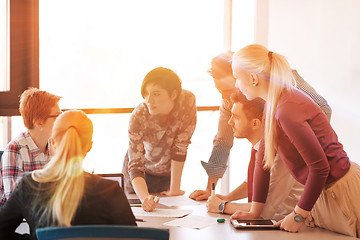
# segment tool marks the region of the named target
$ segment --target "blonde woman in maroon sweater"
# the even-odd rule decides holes
[[[279,155],[295,179],[304,185],[304,191],[293,212],[277,223],[282,229],[292,232],[297,232],[301,227],[307,218],[317,226],[355,237],[360,237],[360,210],[359,206],[360,188],[360,168],[357,164],[350,162],[348,157],[324,113],[311,99],[293,87],[293,79],[289,65],[285,58],[281,55],[270,51],[261,45],[250,45],[235,53],[233,57],[233,73],[237,80],[236,85],[250,100],[259,97],[266,101],[264,139],[261,144],[256,162],[254,178],[254,189],[251,210],[247,212],[237,211],[232,218],[255,218],[259,217],[267,197],[270,168],[273,166],[275,153]]]

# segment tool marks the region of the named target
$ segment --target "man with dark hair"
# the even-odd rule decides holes
[[[230,214],[234,214],[237,210],[248,211],[251,205],[253,176],[256,156],[262,137],[263,126],[262,121],[264,105],[264,100],[257,98],[251,101],[247,100],[245,96],[240,92],[235,92],[231,98],[234,103],[232,109],[232,114],[229,123],[233,130],[235,138],[245,138],[249,140],[253,146],[248,169],[248,175],[247,180],[242,183],[238,188],[226,195],[220,195],[210,196],[207,205],[208,211],[213,212],[218,212]],[[263,218],[280,219],[290,213],[293,209],[298,201],[303,190],[303,186],[294,179],[287,170],[283,162],[276,157],[274,166],[271,170],[270,185],[267,201],[261,215]],[[248,197],[249,203],[230,203],[233,201],[241,199]]]

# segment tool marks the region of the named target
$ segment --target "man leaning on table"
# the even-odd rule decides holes
[[[210,196],[207,205],[208,211],[213,212],[218,212],[232,214],[238,210],[249,211],[251,206],[253,175],[256,155],[262,135],[262,117],[265,102],[259,98],[249,101],[241,92],[237,92],[232,95],[232,99],[234,103],[232,109],[232,114],[228,124],[232,127],[235,138],[246,138],[252,145],[252,152],[248,170],[248,177],[246,181],[233,191],[226,195],[220,195]],[[287,170],[283,162],[277,156],[274,166],[271,170],[270,185],[268,196],[265,206],[262,212],[261,217],[268,219],[269,218],[277,220],[281,219],[292,211],[298,201],[303,190],[303,186],[294,179]],[[235,203],[231,202],[245,197],[248,197],[249,203]]]

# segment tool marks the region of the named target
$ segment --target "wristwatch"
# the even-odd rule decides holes
[[[224,201],[220,203],[219,208],[219,212],[223,214],[224,214],[225,206],[226,203],[228,203],[228,201]]]
[[[304,218],[300,215],[296,213],[294,212],[296,211],[292,211],[292,213],[294,217],[295,222],[303,222],[307,219],[305,218]]]

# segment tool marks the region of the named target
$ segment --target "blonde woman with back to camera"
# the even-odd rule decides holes
[[[231,217],[248,219],[259,217],[267,197],[270,170],[273,165],[275,153],[277,153],[295,179],[304,185],[304,190],[293,212],[277,223],[283,229],[290,232],[298,232],[304,222],[313,223],[317,226],[354,237],[360,237],[360,210],[359,206],[360,188],[360,167],[355,163],[350,161],[337,136],[322,110],[308,97],[293,87],[293,79],[290,67],[284,56],[270,51],[261,45],[250,45],[234,53],[233,59],[233,72],[236,79],[236,86],[245,94],[248,99],[259,97],[266,101],[265,116],[265,134],[258,153],[254,174],[254,187],[251,210],[248,212],[238,211]]]
[[[35,232],[36,228],[55,226],[69,226],[74,225],[99,224],[136,225],[134,216],[124,193],[117,182],[104,179],[85,172],[83,168],[83,162],[92,145],[93,126],[91,120],[80,110],[71,110],[61,114],[55,121],[52,136],[56,153],[42,170],[38,170],[25,174],[6,203],[0,210],[0,239],[19,239],[19,235],[14,232],[17,227],[25,218],[30,227],[30,239],[36,239]]]

